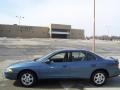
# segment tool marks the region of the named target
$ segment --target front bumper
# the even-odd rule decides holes
[[[4,72],[3,74],[5,78],[12,80],[16,80],[17,78],[17,73],[9,72]]]

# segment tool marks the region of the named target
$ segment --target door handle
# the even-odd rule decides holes
[[[92,67],[96,67],[96,64],[91,64]]]
[[[51,66],[50,68],[52,69],[55,68]]]
[[[68,65],[63,65],[64,68],[68,67],[66,66]]]

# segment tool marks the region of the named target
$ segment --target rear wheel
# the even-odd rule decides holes
[[[27,87],[31,87],[32,86],[36,83],[37,79],[36,75],[32,72],[30,71],[23,71],[25,72],[21,72],[19,78],[20,83],[24,86]]]
[[[91,77],[91,79],[92,83],[96,86],[101,86],[105,84],[107,80],[107,74],[103,71],[97,71],[93,73]]]

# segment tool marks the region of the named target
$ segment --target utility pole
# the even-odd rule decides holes
[[[21,20],[25,18],[21,16],[16,16],[17,19],[18,17],[18,25],[20,25],[21,24]]]
[[[95,4],[95,0],[94,1],[94,19],[93,23],[94,21],[93,26],[93,52],[95,52],[95,27],[96,29],[95,24],[96,26],[95,20],[96,16],[95,15],[95,9],[96,11],[95,7],[96,5]]]

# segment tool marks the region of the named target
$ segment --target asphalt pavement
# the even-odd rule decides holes
[[[97,90],[95,89],[104,90],[108,89],[115,90],[120,90],[120,76],[112,78],[110,78],[107,83],[103,86],[101,87],[97,87],[92,85],[89,80],[73,79],[61,79],[63,80],[59,79],[55,79],[57,80],[52,79],[46,80],[40,80],[34,87],[28,88],[22,87],[18,81],[7,80],[1,81],[0,82],[0,90]]]
[[[32,59],[43,56],[44,55],[51,51],[58,49],[62,49],[75,48],[83,49],[92,50],[92,40],[78,40],[60,39],[32,39],[8,38],[0,38],[0,90],[95,90],[99,89],[100,90],[107,90],[105,89],[114,90],[120,90],[120,76],[112,78],[110,78],[106,84],[102,87],[96,87],[91,84],[90,84],[88,80],[79,80],[81,79],[73,80],[68,80],[70,79],[62,80],[40,80],[38,84],[35,86],[31,88],[25,88],[20,85],[19,82],[15,81],[8,80],[2,77],[2,73],[5,68],[9,65],[16,62],[24,60]],[[100,54],[104,56],[112,56],[119,59],[120,62],[120,42],[108,41],[103,41],[97,40],[96,43],[96,53]]]

